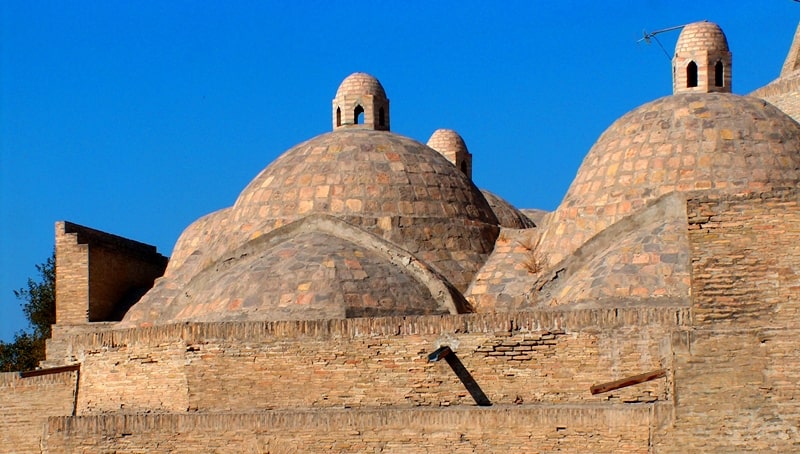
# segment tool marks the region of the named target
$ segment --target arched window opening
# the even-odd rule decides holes
[[[687,87],[691,88],[692,87],[698,87],[698,70],[697,65],[694,61],[690,61],[687,67]]]
[[[462,161],[460,167],[461,171],[466,175],[468,175],[468,168],[467,163],[466,161]]]
[[[362,124],[363,122],[363,118],[364,110],[362,106],[358,105],[357,105],[354,111],[354,124]]]
[[[724,85],[724,78],[723,80],[724,72],[723,64],[721,61],[717,61],[714,68],[715,68],[715,86],[718,87],[723,87]]]
[[[379,110],[379,124],[381,127],[385,126],[385,112],[383,107],[382,106]]]
[[[336,126],[339,127],[341,126],[341,110],[338,106],[336,110]]]

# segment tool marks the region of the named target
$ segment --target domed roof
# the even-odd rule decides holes
[[[427,145],[445,155],[455,155],[459,153],[467,153],[468,151],[465,143],[463,139],[456,131],[449,129],[437,129],[428,140]]]
[[[675,52],[678,53],[701,51],[705,50],[712,51],[729,51],[726,35],[716,23],[705,21],[688,24],[683,28],[676,44]]]
[[[524,229],[536,227],[535,223],[519,210],[517,209],[507,201],[497,195],[486,190],[481,190],[482,193],[491,207],[501,226],[505,228]]]
[[[233,208],[233,218],[252,222],[270,220],[286,222],[314,213],[373,218],[398,215],[416,217],[457,219],[497,225],[497,221],[479,190],[439,153],[411,139],[387,132],[367,130],[338,130],[315,138],[294,147],[282,155],[263,171],[242,191]]]
[[[324,310],[302,305],[306,313],[287,309],[266,310],[278,301],[258,294],[280,292],[293,301],[305,301],[308,297],[282,287],[309,277],[314,263],[324,263],[336,251],[318,247],[316,237],[302,241],[314,257],[294,262],[295,258],[253,248],[252,244],[292,225],[319,216],[337,218],[341,224],[325,241],[342,254],[350,247],[338,239],[355,231],[379,241],[385,241],[429,267],[438,277],[423,280],[439,280],[455,292],[464,291],[474,275],[490,254],[499,231],[497,218],[479,190],[440,153],[414,140],[385,131],[362,129],[342,129],[313,138],[288,150],[260,173],[242,192],[233,206],[199,219],[186,229],[177,243],[165,276],[125,317],[129,323],[165,323],[180,315],[181,319],[204,320],[210,317],[284,317],[291,311],[293,317],[310,318],[324,315]],[[349,307],[347,314],[388,313],[408,315],[433,312],[429,306],[421,307],[424,291],[403,296],[407,301],[400,306],[388,303],[387,294],[398,290],[373,289],[368,297],[382,302],[380,310]],[[412,291],[410,282],[397,282],[388,276],[388,268],[399,272],[397,264],[384,265],[374,261],[371,276],[383,276],[367,285],[400,285]],[[251,302],[243,305],[248,315],[226,314],[236,298]],[[338,288],[340,284],[320,280],[319,284],[331,289]],[[243,255],[260,258],[257,263],[242,259]],[[192,305],[185,302],[186,293],[194,294]],[[267,276],[282,276],[279,284]],[[337,297],[332,300],[326,297],[326,304],[344,299]],[[246,296],[226,299],[223,294]],[[213,316],[212,306],[223,311]],[[366,252],[352,252],[357,255],[368,256]],[[334,295],[320,290],[316,294]],[[258,314],[248,312],[251,305]]]
[[[311,232],[302,234],[254,254],[244,255],[226,263],[226,267],[211,267],[196,276],[161,316],[174,321],[188,320],[199,321],[250,320],[332,319],[371,316],[449,314],[448,308],[436,304],[428,288],[408,274],[380,257],[374,252],[325,233]]]
[[[356,72],[345,78],[339,86],[335,96],[337,98],[344,97],[370,95],[377,97],[383,98],[387,97],[384,89],[380,82],[374,77],[366,73]]]
[[[548,226],[542,244],[552,264],[569,254],[591,237],[622,218],[666,193],[714,190],[732,194],[759,192],[784,187],[792,187],[800,182],[800,126],[781,111],[760,99],[721,93],[698,94],[684,93],[659,99],[635,109],[618,120],[604,132],[587,155],[565,197]]]

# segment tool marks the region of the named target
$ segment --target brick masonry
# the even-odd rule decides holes
[[[98,321],[120,320],[126,309],[135,302],[142,294],[153,286],[154,280],[163,274],[167,264],[167,258],[158,253],[154,247],[68,222],[57,222],[56,227],[56,298],[58,302],[56,320],[57,324],[79,324]]]
[[[40,453],[40,443],[43,438],[41,429],[46,426],[48,417],[57,416],[72,415],[74,410],[77,372],[62,373],[21,379],[18,373],[0,373],[0,451],[20,453]]]
[[[84,365],[80,385],[93,391],[79,394],[79,414],[118,412],[176,412],[257,411],[302,408],[349,408],[475,405],[474,401],[452,370],[444,362],[429,363],[426,356],[439,345],[450,345],[487,396],[494,404],[533,403],[602,403],[669,400],[664,380],[596,397],[588,393],[591,385],[663,367],[670,330],[689,318],[687,310],[663,308],[653,310],[589,311],[570,313],[533,313],[368,319],[322,322],[291,322],[176,325],[75,336],[70,348]],[[490,355],[487,349],[507,349],[526,354]]]
[[[493,407],[489,408],[397,409],[290,411],[250,414],[92,416],[51,419],[47,428],[46,451],[86,453],[105,452],[159,452],[182,453],[209,452],[267,452],[271,453],[326,452],[470,453],[477,452],[614,452],[647,453],[652,428],[658,415],[652,407],[614,405],[605,407],[587,406]]]
[[[302,443],[315,449],[354,452],[379,448],[412,451],[419,445],[435,453],[451,447],[462,449],[579,449],[590,445],[595,452],[684,452],[688,451],[797,450],[799,414],[796,352],[800,347],[794,266],[799,208],[797,191],[778,191],[748,197],[713,196],[690,199],[687,205],[693,298],[690,308],[649,307],[288,322],[194,323],[66,335],[64,360],[82,363],[77,401],[68,380],[58,387],[61,417],[50,419],[42,442],[50,452],[113,450],[127,452],[234,447],[254,451],[276,451]],[[480,408],[446,362],[428,363],[425,356],[440,345],[449,345],[494,406]],[[588,386],[660,368],[668,369],[667,377],[593,397]],[[32,398],[18,386],[4,393],[8,408],[18,408],[14,421],[32,417],[22,409]],[[755,286],[735,277],[752,274]],[[32,437],[22,443],[38,447],[39,440]],[[76,403],[78,417],[67,416]]]

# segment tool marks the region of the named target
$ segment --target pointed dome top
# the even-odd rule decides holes
[[[461,152],[468,152],[466,145],[462,137],[455,131],[451,129],[437,129],[428,140],[427,145],[432,148],[447,156],[450,154],[456,155],[454,154]]]
[[[333,101],[333,129],[338,130],[348,128],[367,129],[389,131],[389,101],[381,84],[375,77],[365,73],[356,72],[345,78],[339,87]]]
[[[387,98],[384,88],[376,78],[366,73],[361,72],[357,72],[350,75],[344,79],[338,88],[335,97],[339,98],[343,96],[351,96],[355,97],[367,95],[383,98]]]
[[[721,28],[716,23],[705,21],[687,24],[682,30],[676,44],[675,53],[702,51],[729,51],[727,39]]]

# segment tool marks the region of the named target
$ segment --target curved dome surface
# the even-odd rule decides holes
[[[494,212],[501,226],[505,228],[520,229],[524,229],[536,227],[535,223],[524,214],[504,199],[486,190],[481,190],[482,193]]]
[[[429,289],[410,275],[371,251],[331,235],[319,232],[307,232],[254,254],[249,254],[228,261],[222,266],[208,268],[196,276],[159,316],[174,321],[190,320],[195,321],[328,319],[401,315],[447,314],[449,309],[435,304]]]
[[[432,148],[447,156],[449,155],[453,156],[460,154],[469,153],[463,138],[455,131],[450,129],[436,129],[427,142],[427,146]]]
[[[716,23],[705,21],[688,24],[683,28],[676,43],[675,53],[688,53],[705,50],[712,51],[729,51],[726,35]]]
[[[411,139],[385,131],[359,130],[339,130],[316,137],[292,148],[272,163],[243,190],[231,211],[232,224],[241,226],[232,239],[235,244],[243,242],[242,235],[254,237],[311,214],[327,214],[347,221],[404,248],[424,260],[442,273],[460,290],[464,290],[474,274],[492,250],[498,223],[492,210],[478,189],[445,158],[433,149]],[[234,246],[229,239],[221,238],[211,246],[215,257]]]
[[[541,244],[550,264],[556,263],[597,233],[662,195],[673,192],[716,191],[731,194],[752,193],[785,187],[794,187],[800,180],[800,125],[775,107],[759,99],[723,93],[698,94],[685,93],[665,97],[644,105],[623,116],[604,132],[585,158],[563,201],[548,224]]]
[[[242,191],[233,208],[234,218],[244,220],[262,219],[291,220],[313,213],[363,217],[404,216],[455,219],[496,224],[496,218],[477,188],[440,154],[426,146],[409,138],[387,132],[366,130],[341,130],[324,134],[292,148],[271,164]]]
[[[342,97],[370,95],[382,98],[386,98],[387,96],[383,87],[379,81],[374,77],[366,73],[357,72],[350,75],[344,79],[338,88],[335,97],[337,98]]]
[[[324,134],[291,148],[260,173],[242,192],[233,206],[201,218],[186,229],[177,243],[165,277],[125,316],[130,321],[169,320],[164,311],[185,296],[182,289],[197,285],[199,275],[210,276],[208,270],[223,266],[229,259],[237,260],[237,252],[241,247],[292,223],[318,215],[331,216],[364,233],[395,245],[423,262],[459,291],[464,291],[474,275],[492,251],[499,230],[497,218],[479,190],[441,154],[419,142],[385,131],[350,129]],[[238,271],[223,278],[215,275],[210,284],[220,291],[249,279]],[[203,290],[203,297],[223,305],[212,289]],[[283,260],[270,256],[265,258],[281,264]],[[316,312],[309,309],[308,316],[313,318]]]

